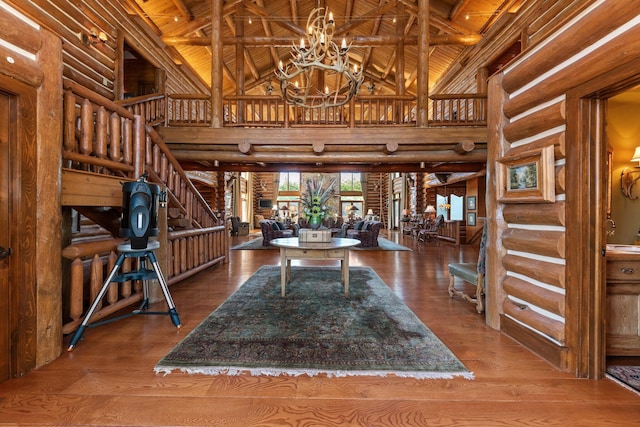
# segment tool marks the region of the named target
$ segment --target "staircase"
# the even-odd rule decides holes
[[[84,314],[102,286],[104,278],[114,265],[117,246],[124,240],[118,237],[122,202],[122,183],[136,180],[145,172],[148,176],[148,181],[159,185],[167,194],[167,209],[159,209],[160,234],[158,238],[162,247],[156,253],[168,285],[172,285],[216,264],[224,262],[228,255],[228,239],[223,218],[218,218],[170,152],[153,126],[162,124],[164,96],[150,96],[130,99],[123,103],[115,103],[72,82],[66,82],[64,88],[64,122],[62,188],[62,209],[70,214],[72,208],[82,216],[81,233],[67,233],[70,244],[63,249],[63,256],[68,262],[68,273],[65,277],[63,305],[64,320],[63,333],[72,333],[80,323]],[[104,317],[142,299],[142,288],[140,283],[122,283],[112,285],[95,317]],[[122,271],[130,271],[132,266],[127,262]]]

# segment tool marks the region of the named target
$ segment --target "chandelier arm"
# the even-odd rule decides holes
[[[349,102],[357,93],[364,79],[364,72],[350,69],[350,59],[348,55],[351,44],[347,45],[344,39],[340,48],[333,40],[335,29],[335,24],[332,14],[325,8],[318,7],[312,11],[307,20],[306,37],[307,43],[302,38],[299,45],[293,44],[289,64],[283,66],[281,62],[274,73],[280,81],[280,85],[283,97],[287,103],[307,108],[329,108],[341,106]],[[320,88],[316,88],[317,94],[310,96],[316,71],[337,75],[338,87],[330,92],[327,86],[324,91]],[[302,83],[298,82],[298,77]]]

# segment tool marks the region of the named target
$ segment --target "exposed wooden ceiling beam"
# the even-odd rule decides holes
[[[288,164],[274,163],[218,163],[217,168],[209,162],[180,162],[185,171],[223,171],[246,172],[286,172],[290,171],[303,172],[350,172],[373,173],[412,172],[419,172],[427,174],[434,173],[447,173],[452,174],[459,173],[474,174],[470,176],[484,176],[486,173],[484,164],[437,164],[425,163],[423,168],[419,163],[405,163],[361,165],[326,163],[311,164],[307,163],[292,163]]]
[[[223,38],[223,45],[233,45],[237,43],[241,43],[247,46],[290,47],[293,44],[299,42],[299,38],[295,36],[280,36],[276,37],[262,36],[247,36],[243,37],[227,37]],[[350,38],[353,47],[368,47],[377,46],[394,45],[400,40],[404,40],[405,45],[417,45],[417,36],[413,35],[397,36],[399,35],[372,35],[370,36],[355,36]],[[440,35],[430,35],[430,45],[447,45],[451,44],[468,45],[476,45],[483,37],[478,34],[442,34]],[[211,42],[210,37],[163,36],[162,39],[164,43],[170,46],[186,45],[197,46],[208,46]]]

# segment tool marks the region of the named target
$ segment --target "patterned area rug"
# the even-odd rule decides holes
[[[473,375],[391,290],[370,267],[350,267],[350,298],[345,298],[340,280],[340,267],[293,267],[286,297],[280,296],[280,266],[263,266],[231,296],[164,357],[155,367],[155,372],[167,374],[174,370],[214,375],[236,375],[246,372],[256,375],[306,375],[348,376],[352,375],[383,376],[392,374],[401,377],[424,378],[451,378],[457,375],[472,380]]]
[[[636,392],[640,394],[640,366],[608,366],[606,372],[611,376],[618,381],[623,383]]]
[[[389,240],[379,235],[378,240],[379,246],[366,248],[353,247],[352,250],[376,250],[399,251],[412,251],[412,249]],[[278,248],[270,245],[266,246],[262,245],[263,240],[261,236],[244,242],[231,248],[233,250],[258,250],[265,249],[278,250]]]

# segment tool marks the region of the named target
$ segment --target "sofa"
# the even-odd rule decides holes
[[[358,221],[354,226],[354,228],[348,228],[350,224],[343,224],[342,235],[347,238],[359,239],[361,243],[357,247],[378,247],[378,236],[383,224],[382,222],[378,221],[366,220],[368,221]]]
[[[298,224],[292,224],[290,229],[285,224],[279,221],[273,220],[263,220],[259,222],[262,233],[263,241],[263,246],[269,246],[271,240],[278,238],[297,237],[298,233]]]

